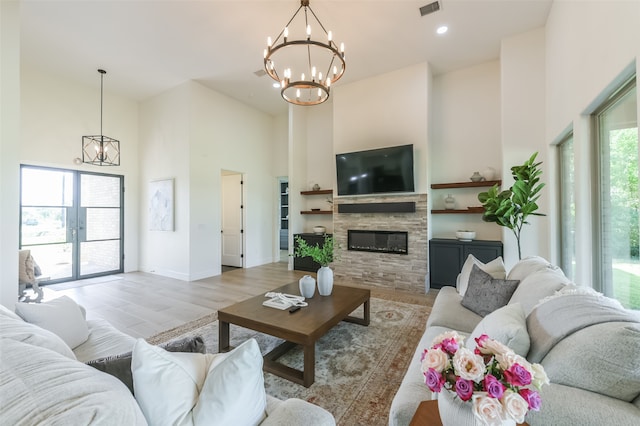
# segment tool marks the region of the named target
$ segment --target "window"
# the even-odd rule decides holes
[[[575,247],[575,229],[576,225],[575,212],[575,176],[574,159],[573,134],[571,133],[561,141],[558,147],[559,158],[560,196],[560,243],[561,267],[569,279],[575,279],[576,256]]]
[[[640,309],[639,219],[638,212],[640,204],[638,141],[637,102],[635,76],[607,101],[593,116],[596,131],[597,149],[598,177],[596,191],[597,199],[595,258],[596,275],[595,288],[619,300],[627,308]]]

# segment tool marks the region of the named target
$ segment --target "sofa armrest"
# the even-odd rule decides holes
[[[86,362],[100,358],[119,355],[131,351],[136,341],[135,338],[120,331],[107,321],[102,319],[87,320],[87,325],[89,329],[89,335],[88,340],[72,350],[79,361]]]
[[[266,419],[261,424],[261,426],[297,426],[302,425],[325,426],[336,426],[335,420],[332,414],[326,410],[318,406],[296,398],[292,398],[274,403],[274,398],[268,396],[267,415]]]
[[[483,318],[461,305],[462,296],[458,293],[454,287],[447,286],[440,289],[431,312],[427,321],[427,327],[435,326],[439,326],[470,334],[480,321]]]

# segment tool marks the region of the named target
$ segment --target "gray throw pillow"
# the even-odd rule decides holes
[[[134,395],[133,380],[131,368],[132,352],[128,352],[119,355],[101,358],[87,362],[87,364],[101,371],[116,377],[124,383]],[[159,346],[168,351],[175,352],[206,353],[206,348],[201,336],[190,337],[169,343]]]
[[[491,275],[474,265],[473,266],[469,280],[469,284],[461,303],[465,307],[470,310],[483,317],[501,307],[505,306],[508,302],[519,284],[519,280],[514,280],[494,279]]]

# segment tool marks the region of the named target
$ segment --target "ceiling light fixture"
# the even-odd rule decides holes
[[[448,30],[448,27],[443,25],[443,26],[438,27],[436,31],[437,33],[437,34],[441,35],[445,34]]]
[[[296,105],[302,105],[307,106],[320,104],[326,101],[329,97],[331,85],[341,78],[344,73],[346,65],[343,42],[339,48],[333,40],[332,31],[327,31],[309,5],[309,0],[300,0],[300,6],[273,42],[270,36],[267,42],[267,47],[264,51],[264,64],[265,70],[270,77],[280,83],[281,95],[286,101]],[[319,27],[322,40],[312,38],[312,27],[309,21],[310,15],[316,20],[314,25]],[[291,25],[300,12],[304,10],[304,23],[302,18],[298,19],[299,26]],[[276,55],[280,69],[275,63]]]
[[[98,69],[98,71],[101,75],[100,100],[100,135],[82,136],[82,162],[95,165],[104,166],[120,166],[120,154],[119,141],[103,135],[102,125],[103,121],[103,80],[106,70]]]

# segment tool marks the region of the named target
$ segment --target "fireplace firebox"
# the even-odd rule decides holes
[[[348,250],[359,251],[383,253],[404,254],[408,254],[408,233],[401,231],[388,231],[366,230],[348,230]]]

